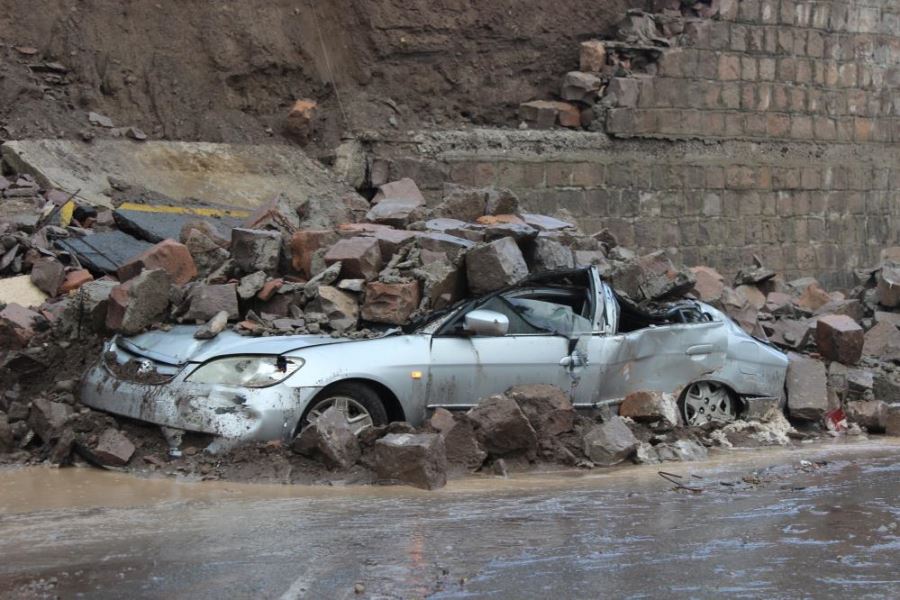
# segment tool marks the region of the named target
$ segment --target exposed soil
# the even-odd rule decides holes
[[[113,0],[7,0],[0,21],[0,138],[77,137],[87,131],[99,136],[122,133],[88,124],[89,110],[110,117],[116,127],[138,126],[152,138],[233,142],[281,140],[284,117],[295,99],[312,98],[320,103],[320,122],[313,143],[323,155],[349,130],[478,124],[514,125],[518,103],[558,92],[559,73],[577,68],[579,41],[608,33],[630,7],[645,7],[645,0],[609,0],[591,3],[563,0],[551,4],[530,0],[503,0],[498,2],[411,0],[337,0],[330,2],[257,0],[193,3],[165,0],[151,3]]]

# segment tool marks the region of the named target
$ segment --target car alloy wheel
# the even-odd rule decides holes
[[[691,384],[684,396],[683,405],[683,412],[686,423],[691,426],[703,425],[709,423],[730,423],[737,419],[737,409],[735,401],[729,390],[722,384],[706,381],[701,381]]]
[[[307,416],[307,421],[312,422],[329,408],[334,407],[345,416],[350,427],[354,434],[358,435],[363,431],[374,426],[374,420],[371,414],[361,403],[354,399],[346,396],[336,395],[324,398],[313,406],[310,410]]]

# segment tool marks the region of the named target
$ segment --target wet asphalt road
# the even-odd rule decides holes
[[[661,467],[638,467],[604,473],[535,475],[507,480],[467,480],[431,494],[402,488],[298,488],[149,481],[85,470],[0,472],[0,596],[37,597],[343,598],[364,597],[415,598],[656,598],[660,597],[737,598],[900,598],[900,443],[887,445],[871,443],[729,453],[707,463],[662,466],[702,492],[678,491],[655,474]],[[825,467],[800,467],[800,459],[829,461]],[[360,595],[353,590],[358,582],[366,587]]]

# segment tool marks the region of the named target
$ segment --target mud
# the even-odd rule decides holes
[[[900,439],[720,453],[703,463],[667,465],[665,470],[692,482],[699,492],[678,491],[648,466],[589,473],[566,471],[499,478],[469,478],[432,493],[407,488],[272,486],[144,480],[111,473],[34,469],[4,473],[0,494],[0,595],[12,597],[89,596],[101,598],[151,596],[314,598],[387,597],[391,598],[684,596],[697,597],[889,597],[899,584],[900,533],[894,497],[900,489],[900,468],[894,459]]]

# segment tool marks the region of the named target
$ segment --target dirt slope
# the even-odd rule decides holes
[[[549,94],[557,87],[560,73],[577,67],[577,41],[608,32],[628,7],[645,5],[644,0],[611,0],[589,3],[577,0],[503,0],[488,2],[473,0],[229,0],[210,2],[175,0],[4,0],[0,27],[0,113],[0,139],[46,136],[74,137],[88,128],[87,111],[96,111],[112,118],[117,126],[136,125],[154,138],[235,142],[258,141],[280,136],[283,116],[294,99],[307,96],[321,102],[323,119],[315,144],[321,149],[333,146],[342,130],[391,127],[454,126],[467,123],[515,125],[515,108],[519,102]],[[28,68],[51,60],[70,69],[65,75]]]

